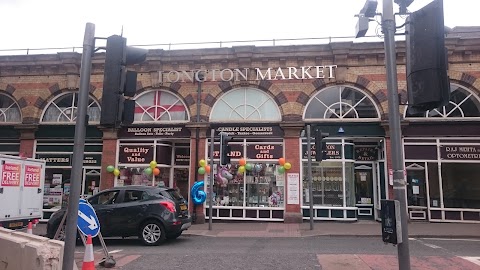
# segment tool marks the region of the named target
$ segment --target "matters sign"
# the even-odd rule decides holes
[[[480,160],[480,145],[442,145],[440,148],[440,154],[442,159],[451,160]]]

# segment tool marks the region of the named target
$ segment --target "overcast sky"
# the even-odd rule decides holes
[[[96,27],[95,37],[107,37],[114,34],[121,34],[122,29],[128,45],[161,44],[191,42],[196,42],[279,39],[353,36],[356,22],[355,16],[363,6],[366,0],[299,0],[295,1],[277,0],[205,0],[201,1],[185,0],[168,1],[154,0],[82,0],[78,1],[68,0],[0,0],[0,49],[49,48],[81,46],[86,22],[94,23]],[[479,0],[444,0],[445,22],[447,27],[464,26],[480,26],[480,18],[478,14]],[[408,10],[415,11],[433,1],[431,0],[415,0]],[[377,23],[371,21],[369,35],[374,35]],[[377,11],[382,13],[382,0],[379,0]],[[260,45],[272,45],[273,41],[256,44]],[[208,47],[205,45],[196,45],[193,47]],[[0,52],[4,55],[17,53]],[[182,47],[172,45],[173,49]]]

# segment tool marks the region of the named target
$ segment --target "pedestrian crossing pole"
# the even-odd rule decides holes
[[[389,119],[389,125],[391,144],[391,155],[393,174],[393,188],[395,199],[399,201],[400,205],[400,213],[402,242],[397,244],[399,269],[402,270],[410,270],[409,240],[408,235],[406,189],[406,184],[404,172],[404,160],[402,148],[399,108],[398,91],[395,43],[395,32],[396,28],[393,10],[393,0],[383,0],[382,27],[384,37],[385,59],[386,63]]]
[[[310,230],[314,230],[313,211],[313,192],[312,187],[313,189],[312,176],[312,166],[311,145],[311,125],[307,125],[307,151],[308,161],[307,165],[308,169],[308,183],[309,189],[308,193],[309,199],[309,205],[310,225]],[[316,151],[320,151],[322,149],[316,149]]]

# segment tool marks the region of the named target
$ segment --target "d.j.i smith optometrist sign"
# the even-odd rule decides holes
[[[175,71],[158,71],[158,78],[160,83],[188,82],[203,81],[242,81],[265,80],[274,80],[317,79],[327,78],[331,79],[335,78],[335,69],[338,65],[325,65],[323,66],[311,66],[289,67],[268,68],[264,69],[258,68],[213,69],[203,70]],[[204,74],[203,78],[200,74]]]

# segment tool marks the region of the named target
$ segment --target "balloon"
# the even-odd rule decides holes
[[[114,166],[111,165],[107,166],[106,170],[107,168],[107,172],[111,173],[114,172],[114,168],[115,170]]]
[[[222,173],[223,177],[224,177],[228,180],[229,180],[233,179],[233,175],[229,172],[227,171],[229,170],[223,170]]]
[[[262,165],[260,164],[256,164],[254,167],[254,168],[256,172],[260,172],[262,169]]]
[[[287,162],[282,166],[287,170],[291,169],[292,166],[291,163]]]
[[[116,176],[119,176],[120,174],[120,173],[119,169],[114,168],[116,169],[113,170],[113,174]]]
[[[282,167],[284,165],[286,161],[285,158],[281,157],[283,158],[279,158],[278,162]]]
[[[205,168],[205,172],[209,174],[211,170],[211,169],[210,165],[206,165]]]
[[[205,167],[206,163],[207,162],[203,159],[202,158],[199,162],[199,166],[201,167]]]
[[[241,166],[245,166],[246,164],[246,160],[243,158],[242,157],[239,161],[239,165]]]
[[[245,166],[245,168],[247,171],[251,171],[253,169],[253,165],[251,163],[247,163]]]
[[[206,170],[204,167],[200,167],[199,169],[198,167],[198,173],[202,175],[205,174]]]
[[[151,175],[152,173],[152,169],[150,168],[146,168],[144,171],[145,174],[147,175]]]
[[[158,168],[154,168],[153,170],[153,174],[156,176],[160,174],[160,169]]]
[[[202,187],[204,187],[204,181],[202,180],[200,180],[193,185],[191,189],[191,196],[194,204],[196,205],[203,204],[203,203],[206,199],[206,195],[205,191],[201,190]]]
[[[285,170],[284,166],[279,166],[278,169],[278,173],[282,174],[286,171]]]
[[[245,166],[241,166],[238,168],[238,172],[240,173],[244,173],[245,171]]]
[[[157,162],[155,161],[151,161],[150,164],[150,168],[152,169],[156,167],[157,166]]]

